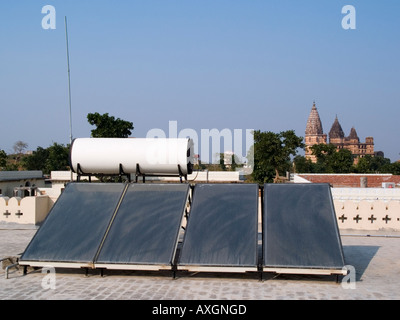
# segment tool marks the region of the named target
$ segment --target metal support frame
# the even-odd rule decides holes
[[[82,175],[84,175],[84,174],[81,168],[80,163],[78,163],[77,166],[77,181],[79,182]],[[89,182],[91,182],[91,175],[89,175]]]
[[[119,181],[122,182],[122,176],[126,176],[129,183],[130,181],[131,183],[131,175],[124,172],[123,167],[123,166],[120,162],[119,167]]]
[[[140,166],[138,162],[136,165],[135,181],[137,184],[138,180],[138,177],[141,176],[143,177],[143,183],[145,183],[145,174],[140,171]]]
[[[186,182],[187,180],[187,175],[184,175],[182,172],[181,167],[178,163],[178,170],[181,184],[182,182],[182,177],[185,177]]]
[[[127,177],[128,182],[131,182],[131,175],[127,173],[124,172],[123,166],[120,162],[119,167],[119,173],[117,174],[105,174],[97,173],[99,174],[87,173],[83,172],[83,171],[79,162],[77,165],[77,182],[81,181],[81,176],[88,176],[89,180],[90,183],[91,181],[91,177],[94,176],[103,176],[101,177],[108,176],[119,176],[119,182],[122,182],[122,177],[125,176]]]
[[[145,177],[148,176],[153,177],[151,176],[158,177],[173,177],[176,175],[170,175],[152,174],[146,174],[142,172],[141,172],[139,163],[137,163],[136,165],[135,180],[136,184],[138,181],[139,176],[142,176],[142,180],[144,184],[146,182]],[[183,178],[185,178],[185,182],[187,182],[187,174],[183,174],[180,164],[177,165],[178,171],[178,175],[180,179],[180,182],[183,183]]]
[[[119,178],[119,182],[122,182],[122,177],[125,176],[130,184],[131,180],[131,174],[125,172],[122,164],[120,162],[118,170],[118,174],[103,174],[99,173],[95,174],[91,173],[85,173],[82,169],[80,163],[77,163],[77,171],[76,169],[77,177],[77,182],[80,182],[82,176],[86,176],[89,178],[89,182],[91,182],[91,177],[94,176],[118,176]],[[150,176],[169,177],[179,176],[181,184],[185,178],[185,182],[187,182],[187,174],[183,173],[180,165],[179,164],[177,165],[178,173],[177,175],[169,175],[149,174],[143,173],[140,168],[140,164],[138,162],[136,165],[135,180],[136,184],[137,183],[140,176],[142,177],[142,182],[145,183],[146,181],[146,176]]]

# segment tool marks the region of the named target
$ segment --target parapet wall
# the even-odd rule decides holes
[[[18,197],[14,197],[10,198],[6,197],[0,197],[0,222],[10,223],[29,224],[39,224],[44,220],[48,213],[51,207],[52,203],[47,195],[46,196],[42,196],[26,197],[22,199]]]
[[[360,187],[365,188],[373,188],[375,189],[382,188],[383,184],[390,183],[394,184],[396,186],[400,186],[400,175],[384,174],[294,174],[293,181],[297,181],[313,183],[329,183],[332,187],[337,188],[352,188],[359,189]]]
[[[350,229],[371,231],[384,230],[400,231],[400,189],[396,188],[392,189],[388,188],[331,188],[339,229]]]
[[[331,188],[339,229],[349,229],[371,231],[385,230],[400,231],[400,189],[370,188]],[[60,191],[58,190],[53,197],[51,194],[33,197],[17,198],[16,197],[10,198],[4,197],[0,198],[0,222],[8,222],[24,224],[39,224],[44,220],[54,203]]]

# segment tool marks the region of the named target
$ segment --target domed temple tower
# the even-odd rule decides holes
[[[338,150],[343,149],[349,149],[353,155],[355,164],[357,164],[359,159],[367,155],[375,156],[374,147],[374,141],[373,137],[367,137],[364,143],[361,142],[354,127],[351,130],[349,136],[346,137],[337,117],[337,115],[329,132],[329,143],[334,144]],[[314,101],[311,112],[308,119],[305,134],[305,143],[306,147],[305,152],[305,156],[315,162],[316,162],[316,157],[312,155],[310,147],[316,144],[328,144],[327,135],[323,133],[322,124]]]
[[[310,159],[314,162],[316,162],[316,157],[312,153],[310,147],[316,144],[327,143],[327,135],[323,133],[322,124],[314,101],[308,120],[305,132],[305,146],[306,144],[305,153],[305,157]]]
[[[338,120],[337,115],[329,133],[329,142],[333,144],[339,145],[343,144],[344,140],[344,133],[340,124]]]
[[[360,142],[360,140],[354,127],[351,128],[349,136],[345,137],[342,129],[337,117],[336,118],[329,133],[329,143],[334,144],[337,148],[337,150],[342,149],[346,149],[350,150],[354,158],[354,163],[357,164],[360,158],[364,157],[365,155],[369,155],[374,156],[374,146],[373,137],[367,137],[364,143]]]

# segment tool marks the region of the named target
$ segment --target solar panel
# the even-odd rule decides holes
[[[20,265],[42,266],[50,262],[56,265],[79,267],[91,265],[111,219],[115,211],[125,187],[125,184],[75,183],[69,183],[49,213],[42,226],[40,227],[22,255],[20,261]]]
[[[325,184],[265,184],[264,189],[263,233],[263,245],[264,271],[272,271],[278,268],[297,268],[300,274],[308,269],[311,274],[319,268],[322,273],[326,268],[328,273],[334,273],[344,266],[344,257],[329,185]],[[293,270],[278,269],[280,273],[285,271],[292,274]]]
[[[130,184],[108,233],[96,262],[96,267],[102,267],[112,269],[148,269],[170,268],[174,260],[179,233],[187,201],[190,188],[188,184]]]
[[[178,265],[178,269],[190,270],[241,271],[257,270],[258,198],[259,187],[255,184],[197,184],[194,189],[193,200]]]
[[[173,184],[69,183],[20,258],[20,265],[43,266],[50,264],[56,267],[92,267],[114,269],[155,270],[164,269],[202,271],[223,271],[227,272],[258,271],[258,212],[259,188],[257,184],[198,184],[194,186],[190,213],[179,257],[176,259],[179,234],[190,191],[189,184]],[[262,217],[262,270],[283,273],[302,273],[343,274],[344,257],[329,184],[265,184]]]

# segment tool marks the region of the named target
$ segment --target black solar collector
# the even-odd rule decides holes
[[[260,271],[260,266],[264,272],[322,274],[344,274],[344,256],[329,184],[265,184],[262,212],[262,221],[258,219],[259,211],[259,186],[255,184],[196,184],[192,188],[187,184],[69,183],[18,261],[21,265],[81,268],[81,267],[129,270],[176,270],[230,272]],[[191,189],[192,190],[190,210],[182,245],[178,251],[178,241]],[[262,222],[262,243],[258,243],[259,225]]]
[[[258,196],[259,189],[257,184],[197,184],[194,189],[193,200],[178,265],[178,270],[231,271],[257,271],[257,262]]]
[[[25,265],[38,266],[51,265],[63,267],[83,267],[117,269],[156,269],[171,268],[175,256],[179,233],[183,218],[190,188],[188,184],[121,184],[71,183],[66,188],[42,225],[21,257],[20,264]]]
[[[94,258],[101,242],[106,232],[112,217],[116,210],[125,188],[125,184],[75,183],[69,183],[55,204],[42,225],[38,230],[30,243],[21,257],[20,264],[35,266],[42,266],[48,264],[58,265],[68,267],[83,267],[92,266]]]
[[[188,184],[130,184],[113,222],[99,255],[96,260],[96,266],[111,269],[170,269],[174,260],[178,239],[190,188]]]
[[[265,184],[264,190],[263,235],[263,247],[264,271],[276,271],[282,273],[341,273],[344,265],[344,257],[329,184]]]

